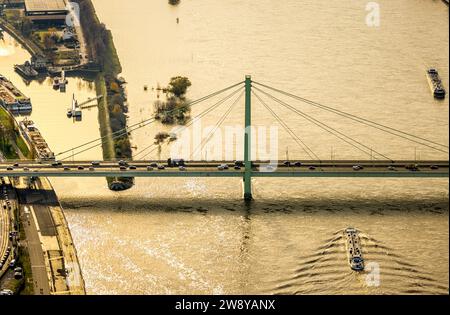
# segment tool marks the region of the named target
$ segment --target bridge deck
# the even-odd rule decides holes
[[[449,177],[449,161],[399,161],[395,162],[383,161],[323,161],[319,163],[315,161],[303,162],[300,167],[286,165],[279,163],[275,164],[272,169],[267,169],[265,164],[261,162],[253,162],[252,177],[367,177],[414,178],[433,177],[438,178]],[[25,161],[14,167],[11,163],[0,163],[0,176],[45,177],[243,177],[245,168],[234,170],[230,161],[230,170],[218,170],[217,166],[227,162],[186,162],[186,169],[182,171],[175,167],[167,167],[163,170],[154,169],[149,171],[146,167],[151,163],[147,161],[138,161],[128,162],[137,169],[120,170],[116,162],[104,162],[90,170],[91,162],[84,161],[70,162],[65,162],[63,166],[55,167],[49,164],[43,164],[32,161]],[[406,168],[411,165],[417,165],[418,169],[414,171]],[[362,170],[353,170],[354,165],[364,166]],[[77,169],[81,166],[85,169]]]

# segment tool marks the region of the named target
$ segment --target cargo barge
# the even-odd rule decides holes
[[[3,107],[9,111],[14,114],[29,114],[32,110],[32,106],[30,98],[28,98],[21,92],[4,76],[0,75],[0,103]]]
[[[35,125],[33,121],[26,119],[19,123],[20,128],[22,134],[29,145],[35,153],[38,159],[43,160],[55,160],[55,155],[50,149],[48,145]]]
[[[357,271],[364,271],[364,261],[362,256],[362,252],[360,240],[357,229],[352,228],[348,228],[344,231],[344,235],[346,238],[346,249],[348,257],[349,264],[351,269]]]
[[[427,71],[427,77],[429,85],[434,97],[437,99],[445,99],[446,95],[446,92],[443,86],[442,81],[437,70],[433,68],[432,68]]]

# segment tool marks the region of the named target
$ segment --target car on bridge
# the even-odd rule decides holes
[[[406,169],[412,171],[419,171],[419,167],[418,164],[409,164],[405,166]]]
[[[119,166],[128,166],[128,163],[126,161],[122,160],[121,159],[118,163]]]
[[[229,165],[227,164],[223,164],[219,166],[223,167],[224,170],[228,170],[229,169]]]

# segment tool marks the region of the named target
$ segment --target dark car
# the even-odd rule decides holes
[[[118,163],[119,166],[128,166],[128,163],[126,161],[122,160],[121,159]]]
[[[418,171],[419,169],[418,165],[416,164],[409,164],[408,166],[407,164],[405,168],[408,170],[413,171]]]

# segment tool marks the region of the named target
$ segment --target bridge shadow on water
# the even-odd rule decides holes
[[[161,218],[177,221],[188,219],[190,229],[205,229],[207,236],[221,229],[210,218],[222,217],[221,225],[239,224],[232,230],[238,233],[237,244],[239,253],[233,263],[240,267],[236,268],[239,285],[238,292],[252,292],[260,294],[326,294],[333,292],[352,294],[446,294],[449,285],[427,266],[422,266],[413,253],[408,252],[409,244],[421,236],[415,236],[416,227],[409,232],[407,227],[402,227],[406,231],[391,231],[401,222],[413,221],[426,229],[437,220],[448,220],[448,198],[434,198],[415,200],[389,198],[383,199],[357,198],[349,200],[306,198],[285,200],[281,199],[257,199],[251,202],[245,202],[240,199],[222,199],[208,200],[204,198],[177,199],[169,198],[146,199],[122,196],[117,198],[92,198],[81,200],[74,197],[61,198],[62,206],[70,212],[70,216],[79,218],[76,213],[86,214],[84,221],[93,217],[110,218],[108,231],[124,226],[114,220],[123,220],[128,213],[133,215],[129,222],[145,221],[135,224],[135,228],[147,229]],[[347,261],[343,230],[351,224],[360,229],[364,260],[368,265],[373,262],[380,265],[382,286],[373,288],[366,283],[367,272],[358,273],[351,270]],[[287,260],[282,270],[274,270],[267,265],[276,264],[278,260]],[[271,270],[264,280],[254,274],[256,270],[267,269]],[[438,244],[429,235],[424,237],[430,241],[431,248],[438,248]],[[187,237],[179,241],[189,245],[192,240]],[[206,246],[216,246],[215,242],[201,241]],[[147,214],[156,214],[155,219],[147,221]],[[173,225],[162,235],[174,233]],[[422,221],[424,217],[433,219],[426,222]],[[448,235],[448,230],[438,232]],[[279,256],[270,258],[274,254]]]
[[[209,200],[205,198],[191,198],[187,199],[171,198],[160,198],[150,199],[130,197],[108,198],[97,197],[83,200],[73,197],[60,198],[62,206],[67,209],[97,211],[104,210],[118,212],[128,211],[139,212],[157,211],[170,212],[197,213],[206,215],[210,213],[215,214],[223,212],[236,213],[250,218],[252,214],[269,214],[273,213],[288,214],[305,213],[312,214],[316,213],[321,214],[341,214],[345,213],[369,215],[373,216],[396,213],[428,213],[438,215],[448,213],[449,207],[448,198],[434,198],[415,200],[396,199],[392,198],[374,200],[361,198],[349,200],[337,200],[332,198],[314,199],[303,198],[275,199],[259,199],[248,202],[238,199],[219,199]]]

